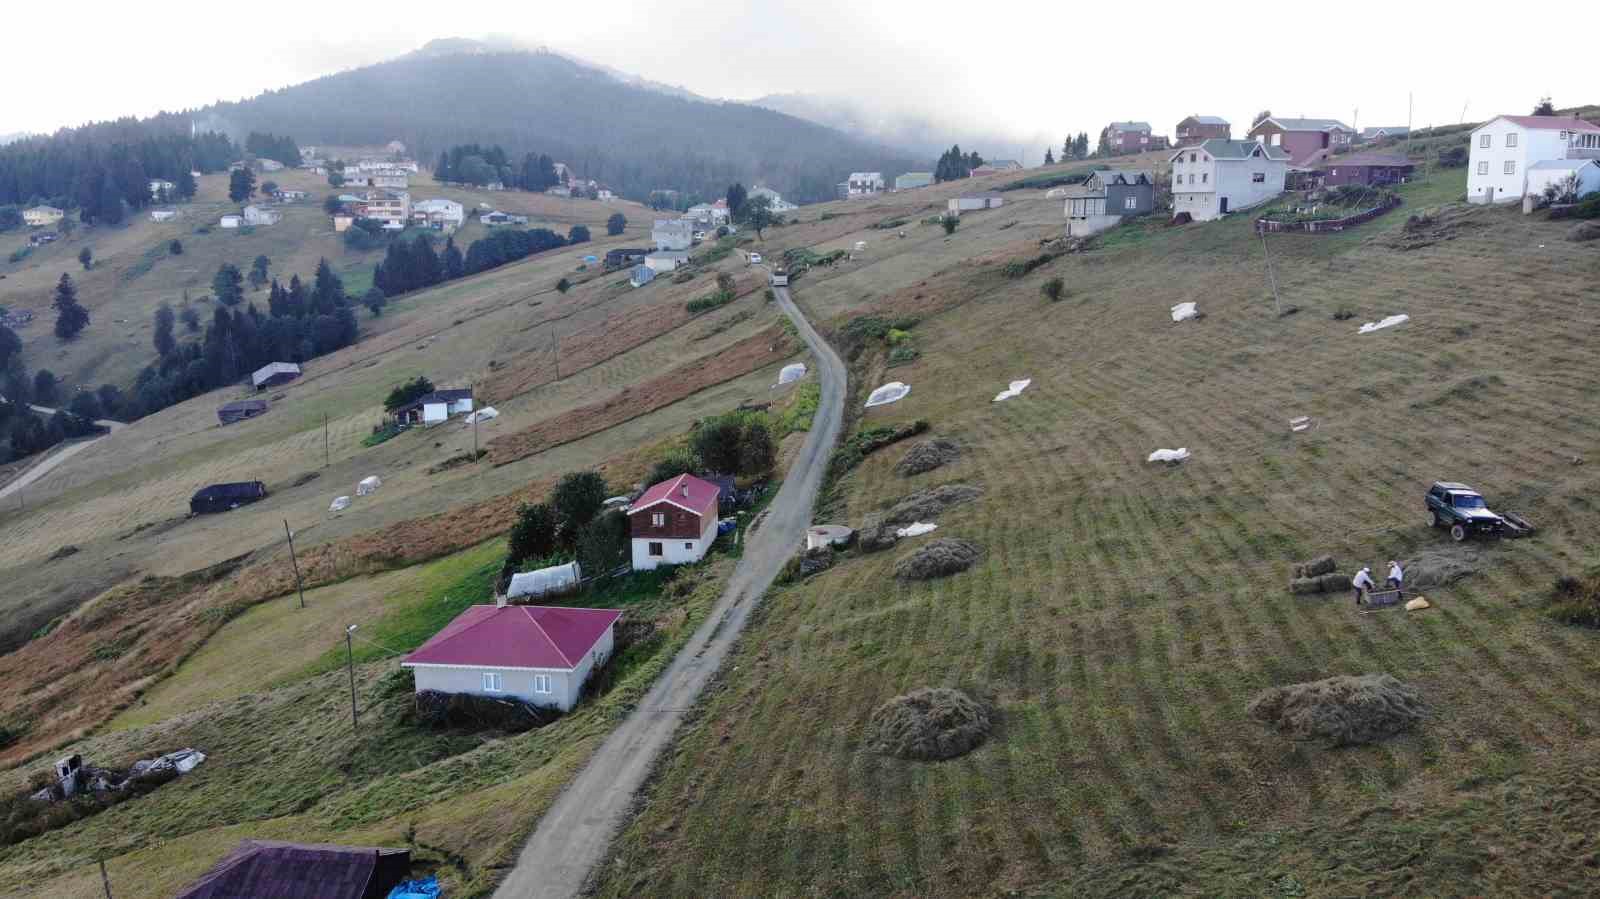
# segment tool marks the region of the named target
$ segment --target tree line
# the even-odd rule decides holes
[[[963,154],[958,144],[941,154],[935,167],[934,176],[936,182],[952,181],[970,177],[972,170],[985,164],[983,158],[975,151]]]
[[[274,160],[288,167],[300,166],[301,161],[300,151],[295,141],[287,135],[281,137],[268,133],[251,131],[247,136],[244,146],[247,152],[257,158]]]
[[[426,232],[390,241],[384,260],[375,264],[373,283],[380,295],[370,295],[362,300],[378,315],[386,298],[436,285],[445,281],[484,271],[549,250],[588,242],[592,236],[585,225],[573,225],[565,237],[547,228],[518,229],[498,227],[485,237],[472,242],[464,255],[454,243],[453,237],[447,238],[442,251],[434,249],[434,235]]]
[[[551,155],[526,152],[519,165],[513,165],[506,151],[497,145],[485,147],[475,143],[454,146],[442,153],[434,171],[435,180],[448,183],[462,183],[482,186],[497,182],[505,186],[540,192],[561,183]]]
[[[30,206],[42,202],[65,209],[78,209],[81,220],[90,223],[120,224],[130,210],[141,209],[152,201],[149,182],[155,178],[174,182],[178,197],[193,195],[192,169],[206,173],[223,170],[240,155],[238,149],[225,134],[209,132],[190,137],[186,120],[168,115],[142,121],[127,119],[59,131],[54,136],[29,138],[0,147],[0,205]]]

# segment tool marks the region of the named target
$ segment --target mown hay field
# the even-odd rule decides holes
[[[1402,253],[1386,244],[1411,211],[1461,195],[1460,171],[1405,189],[1411,206],[1343,235],[1270,238],[1279,289],[1298,313],[1277,318],[1263,272],[1261,244],[1244,218],[1176,229],[1136,226],[1105,235],[1100,249],[1059,259],[1020,279],[913,243],[944,244],[942,234],[890,242],[908,249],[798,281],[801,305],[840,316],[918,300],[931,313],[912,329],[922,357],[887,374],[867,364],[858,395],[892,377],[913,385],[907,400],[863,414],[862,427],[923,419],[964,449],[955,463],[907,479],[893,470],[906,445],[878,451],[836,485],[826,520],[856,522],[926,485],[962,482],[984,487],[983,497],[939,515],[937,536],[974,540],[985,552],[971,571],[927,583],[895,580],[894,561],[927,537],[902,540],[895,551],[848,558],[814,579],[773,592],[604,868],[601,895],[988,895],[1013,889],[1080,895],[1209,895],[1382,892],[1422,895],[1481,893],[1480,863],[1448,865],[1503,834],[1508,847],[1595,825],[1595,802],[1568,803],[1558,815],[1538,798],[1587,790],[1547,757],[1600,758],[1596,634],[1556,625],[1540,612],[1555,576],[1593,563],[1600,469],[1572,462],[1600,444],[1592,344],[1600,329],[1599,258],[1592,246],[1564,242],[1560,225],[1505,209],[1472,209],[1454,238]],[[1463,480],[1542,526],[1537,538],[1480,547],[1480,573],[1426,592],[1433,609],[1359,614],[1347,595],[1291,597],[1286,586],[1296,562],[1331,552],[1344,570],[1453,546],[1428,526],[1421,497],[1433,479]],[[1411,734],[1339,751],[1297,742],[1249,720],[1247,702],[1267,687],[1372,671],[1416,686],[1431,713]],[[996,733],[973,753],[942,763],[903,762],[867,751],[868,716],[885,700],[924,686],[974,686],[997,697]],[[1590,841],[1567,852],[1495,852],[1495,893],[1528,895],[1593,883]],[[990,247],[1061,209],[1028,199],[965,221],[954,238]],[[1174,467],[1144,461],[1157,448],[1189,447],[1194,457]],[[1359,337],[1358,325],[1403,311],[1411,322]],[[1195,300],[1205,318],[1173,324],[1168,307]],[[1009,379],[1034,379],[1020,398],[992,403]],[[1048,277],[1066,281],[1067,297],[1052,304],[1039,291]],[[1315,430],[1291,434],[1290,417],[1314,416]],[[1009,255],[1032,256],[1038,245],[1022,234]],[[1371,845],[1355,820],[1374,819]],[[940,262],[914,266],[911,251]]]

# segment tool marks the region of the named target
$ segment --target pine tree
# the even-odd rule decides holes
[[[60,340],[67,341],[74,339],[90,322],[89,312],[77,302],[77,290],[69,275],[64,272],[57,286],[52,304],[57,311],[55,333]]]
[[[613,236],[617,236],[623,234],[627,225],[627,221],[624,215],[620,213],[614,213],[608,218],[606,226],[608,235]]]
[[[464,273],[464,263],[462,254],[453,241],[453,237],[449,237],[447,241],[442,260],[444,276],[448,281],[461,277]]]
[[[255,194],[255,175],[248,166],[242,166],[234,170],[230,176],[229,191],[229,198],[236,203],[243,203]]]
[[[183,163],[175,179],[175,186],[173,192],[176,197],[182,199],[188,199],[193,197],[197,190],[197,185],[189,167],[189,163]]]
[[[250,283],[254,289],[259,290],[265,286],[269,279],[268,275],[270,264],[269,258],[264,255],[258,255],[253,261],[249,275]]]
[[[726,201],[730,215],[737,216],[747,197],[747,192],[742,183],[734,183],[728,187],[726,194]]]
[[[93,255],[90,247],[83,247],[78,255],[78,260],[85,271],[89,271],[92,267],[93,261]]]
[[[321,258],[316,270],[312,295],[315,312],[320,315],[331,315],[347,304],[343,283],[333,272],[326,258]]]
[[[1051,148],[1047,148],[1044,160],[1044,165],[1053,165],[1055,162]]]
[[[212,286],[213,295],[220,304],[230,307],[236,305],[243,300],[243,292],[242,288],[243,278],[238,268],[230,263],[224,263],[219,268],[213,279]]]
[[[152,336],[154,347],[159,356],[165,357],[172,353],[176,346],[176,340],[173,333],[176,317],[170,305],[163,301],[156,311],[154,328]]]
[[[450,161],[448,152],[443,152],[437,165],[434,172],[434,180],[441,183],[447,183],[454,180],[450,167]]]
[[[1069,134],[1064,141],[1061,153],[1061,157],[1063,161],[1073,158],[1074,154],[1073,150],[1074,144],[1074,140],[1073,136]]]

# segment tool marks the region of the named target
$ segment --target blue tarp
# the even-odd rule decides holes
[[[388,895],[387,899],[439,899],[442,895],[435,876],[431,876],[424,878],[405,881],[395,886]]]

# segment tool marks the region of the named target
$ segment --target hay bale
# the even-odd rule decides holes
[[[940,538],[927,543],[897,562],[895,568],[895,577],[904,580],[926,580],[949,576],[964,571],[976,563],[982,552],[978,545],[969,541],[953,538]]]
[[[872,751],[902,759],[932,761],[953,758],[971,751],[983,742],[992,730],[991,714],[986,705],[963,692],[952,688],[928,688],[924,687],[889,700],[874,710],[868,725],[867,744]]]
[[[1474,551],[1438,550],[1423,553],[1412,559],[1403,561],[1406,587],[1414,589],[1433,588],[1447,585],[1477,572],[1480,566],[1478,555]]]
[[[981,488],[964,484],[948,484],[921,490],[907,496],[888,510],[884,517],[886,523],[900,525],[932,520],[951,507],[974,500],[983,494]]]
[[[951,441],[939,438],[917,442],[905,454],[896,466],[896,472],[905,478],[930,471],[957,460],[961,454],[958,446]]]
[[[1350,578],[1342,574],[1330,572],[1325,574],[1309,577],[1303,576],[1294,578],[1290,582],[1290,589],[1293,594],[1300,595],[1311,595],[1338,591],[1350,587]]]
[[[1263,692],[1246,707],[1250,716],[1300,740],[1317,740],[1331,747],[1370,743],[1410,730],[1427,712],[1416,690],[1387,674],[1368,674],[1359,676],[1338,676],[1322,680],[1273,688]]]
[[[1424,597],[1418,596],[1405,603],[1404,608],[1408,611],[1416,611],[1431,608],[1431,603]]]
[[[1572,227],[1567,234],[1567,240],[1577,242],[1582,242],[1600,239],[1600,222],[1590,221],[1584,221]]]
[[[1295,565],[1294,578],[1311,578],[1334,572],[1336,568],[1335,559],[1330,555],[1323,555],[1306,562]]]
[[[865,517],[858,533],[858,545],[863,552],[876,552],[894,548],[898,540],[897,526],[884,520],[884,516],[879,512]]]

